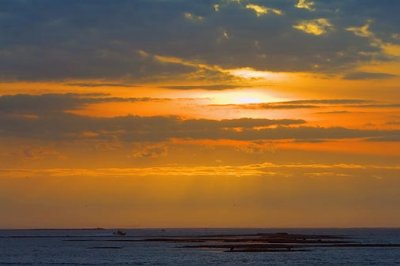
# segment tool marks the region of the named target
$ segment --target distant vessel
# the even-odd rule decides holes
[[[113,232],[113,235],[116,236],[126,236],[126,232],[119,230],[117,230]]]

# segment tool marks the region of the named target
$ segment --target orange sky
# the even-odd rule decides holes
[[[77,3],[71,4],[76,14],[60,12],[67,2],[41,9],[30,6],[26,9],[43,16],[29,19],[42,39],[29,34],[28,28],[18,33],[19,21],[10,19],[6,45],[0,52],[0,68],[4,70],[0,80],[0,228],[127,227],[400,227],[400,215],[395,211],[400,205],[400,93],[400,40],[395,17],[391,12],[400,8],[377,3],[360,7],[359,16],[351,16],[352,4],[297,1],[217,1],[213,4],[184,4],[172,1],[153,1],[161,6],[150,8],[149,2],[111,4],[110,16],[116,19],[108,25],[98,19],[104,16],[100,3],[84,7]],[[122,10],[138,10],[154,18],[151,24],[147,18],[126,15]],[[6,13],[24,17],[23,13],[6,9]],[[84,17],[86,7],[92,10],[92,16]],[[368,11],[370,7],[378,10],[373,18]]]

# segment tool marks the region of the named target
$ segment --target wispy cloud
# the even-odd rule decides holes
[[[254,4],[248,4],[247,3],[246,8],[252,10],[256,15],[258,17],[269,14],[269,13],[277,15],[282,15],[283,13],[281,10],[273,8],[270,8],[265,6]]]
[[[306,9],[310,11],[315,11],[315,6],[314,8],[315,3],[313,1],[309,0],[298,0],[296,4],[295,3],[295,7],[299,8],[300,9]]]
[[[330,21],[328,19],[324,18],[317,18],[319,19],[308,20],[304,20],[299,22],[292,27],[296,29],[312,35],[316,35],[317,36],[326,34],[334,29],[334,27]]]
[[[346,30],[355,34],[356,36],[368,38],[370,37],[374,37],[374,32],[373,34],[370,30],[370,26],[372,22],[373,21],[368,21],[366,24],[358,27],[348,27]]]
[[[376,47],[380,49],[382,53],[388,56],[393,56],[397,57],[400,56],[400,45],[398,44],[392,43],[390,40],[386,41],[379,37],[370,29],[374,21],[372,20],[367,20],[367,22],[363,25],[359,26],[355,26],[346,28],[347,31],[351,32],[356,36],[370,40],[369,41],[371,46]]]
[[[193,22],[200,22],[204,20],[204,17],[200,16],[194,14],[189,12],[185,12],[183,15],[185,19],[186,19]]]
[[[83,176],[88,177],[129,177],[154,176],[261,176],[284,177],[294,176],[306,178],[310,176],[325,177],[333,177],[340,175],[349,177],[360,176],[364,178],[373,176],[377,171],[386,176],[394,176],[400,172],[400,165],[338,164],[275,164],[266,162],[266,163],[253,164],[233,166],[229,165],[213,166],[172,166],[150,167],[126,168],[61,168],[39,169],[0,169],[0,173],[4,176],[13,177],[72,177],[74,176],[79,177]]]

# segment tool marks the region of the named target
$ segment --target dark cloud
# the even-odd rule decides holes
[[[76,82],[78,83],[67,83],[65,84],[69,86],[86,87],[137,87],[136,85],[127,83],[82,83]]]
[[[353,72],[346,74],[344,77],[344,79],[353,80],[359,80],[378,79],[387,79],[396,77],[397,75],[390,74],[386,73],[382,73],[366,72]]]
[[[300,120],[239,120],[183,120],[176,117],[143,117],[131,116],[112,118],[96,118],[82,117],[66,114],[60,114],[56,116],[43,117],[29,121],[2,116],[0,120],[4,125],[0,132],[0,136],[11,136],[28,138],[78,140],[84,138],[83,133],[89,131],[97,134],[96,138],[101,139],[117,138],[124,141],[134,142],[151,141],[164,141],[172,138],[195,139],[221,139],[244,140],[274,140],[291,139],[299,141],[318,141],[354,138],[367,138],[371,140],[387,139],[393,141],[393,136],[398,136],[400,131],[361,130],[342,128],[325,128],[298,126],[285,126],[290,124],[297,125],[304,122]],[[269,127],[272,125],[279,125],[276,127]]]
[[[333,111],[321,112],[316,113],[318,114],[348,114],[352,112],[341,110],[337,110],[339,111]]]
[[[367,105],[361,105],[372,102],[368,100],[358,99],[316,99],[314,100],[298,100],[279,102],[264,103],[242,104],[237,104],[215,105],[210,106],[231,107],[237,107],[247,109],[254,109],[258,110],[267,109],[307,109],[320,108],[326,106],[337,106],[335,105],[344,106],[350,106],[355,107],[353,106],[362,107]],[[372,105],[367,106],[373,106]]]
[[[166,116],[143,117],[137,116],[126,116],[109,118],[80,116],[67,113],[63,111],[73,108],[77,108],[85,104],[97,102],[124,100],[134,101],[149,100],[153,99],[141,99],[107,98],[101,95],[84,96],[73,94],[47,94],[34,96],[28,95],[10,95],[0,97],[0,137],[18,137],[30,139],[59,140],[76,140],[87,138],[87,131],[92,139],[118,139],[122,141],[137,142],[149,141],[147,142],[164,141],[172,138],[191,139],[220,139],[243,140],[275,140],[290,139],[298,141],[318,141],[354,138],[363,138],[371,140],[381,140],[385,139],[393,141],[397,140],[400,134],[400,130],[371,130],[351,129],[339,127],[326,128],[305,126],[306,121],[299,119],[254,119],[250,118],[217,120],[205,119],[183,119],[178,117]],[[14,115],[18,113],[38,114],[37,116],[29,117]]]
[[[272,103],[262,103],[258,104],[252,104],[240,105],[241,108],[248,109],[304,109],[319,108],[319,106],[317,105],[297,104],[293,104],[279,103],[278,104]]]
[[[400,104],[396,104],[396,103],[394,104],[376,104],[360,105],[352,106],[352,107],[369,108],[400,108]]]
[[[45,115],[49,115],[49,113],[57,113],[64,112],[67,110],[77,109],[86,105],[91,104],[109,102],[131,102],[164,101],[170,100],[171,99],[153,98],[131,98],[111,97],[106,94],[99,94],[95,93],[89,94],[80,94],[69,93],[65,94],[53,94],[31,95],[27,94],[7,95],[0,96],[0,113],[8,114],[17,113],[29,113]]]
[[[393,125],[395,126],[400,125],[400,120],[397,120],[393,121],[389,121],[385,124],[390,125],[394,126]]]
[[[390,134],[386,136],[376,137],[366,139],[369,141],[378,142],[396,142],[400,141],[400,132],[393,132],[393,134]]]
[[[194,65],[170,64],[157,61],[152,55],[174,56],[192,61],[229,68],[245,67],[250,66],[260,70],[285,71],[313,71],[327,73],[337,73],[363,62],[373,60],[390,60],[382,52],[380,47],[371,44],[369,38],[362,38],[346,31],[347,27],[364,25],[367,20],[372,20],[371,29],[383,42],[396,42],[391,35],[398,33],[400,2],[387,0],[316,1],[314,12],[294,7],[295,0],[259,0],[252,3],[282,10],[283,16],[271,15],[257,16],[244,6],[251,1],[203,1],[161,0],[110,1],[46,0],[28,1],[2,0],[0,4],[0,78],[4,80],[14,79],[28,80],[104,79],[127,80],[134,82],[170,78],[210,78],[218,80],[223,73],[209,69],[200,70]],[[330,21],[335,29],[319,37],[292,28],[298,21],[325,18]],[[184,13],[203,18],[192,22]],[[212,8],[215,3],[221,4],[218,13]]]
[[[243,87],[236,85],[222,84],[218,84],[216,85],[187,85],[177,86],[165,86],[161,87],[164,88],[176,90],[198,90],[196,89],[203,90],[214,90],[216,91],[221,90],[225,90],[239,88],[243,88]]]
[[[285,104],[312,104],[331,105],[336,105],[359,104],[364,103],[371,102],[370,100],[358,99],[314,99],[310,100],[298,100],[283,102]]]
[[[77,116],[70,114],[60,113],[35,119],[27,120],[12,116],[0,115],[0,122],[4,125],[0,131],[0,136],[12,136],[17,137],[56,140],[64,139],[75,140],[83,138],[83,132],[91,132],[96,134],[98,139],[103,139],[116,138],[127,141],[163,141],[172,138],[203,139],[262,139],[262,137],[253,134],[259,131],[256,127],[267,127],[281,125],[296,125],[304,123],[304,120],[288,119],[277,120],[261,119],[211,120],[185,120],[175,117],[147,117],[129,116],[110,118],[98,118]]]

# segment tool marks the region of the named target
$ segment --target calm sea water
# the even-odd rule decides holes
[[[111,236],[113,230],[0,230],[0,265],[64,265],[68,264],[73,265],[400,265],[400,248],[317,248],[309,252],[255,253],[228,253],[216,250],[179,248],[180,244],[152,242],[109,242],[101,240],[118,238]],[[124,239],[136,239],[159,236],[186,236],[190,235],[260,233],[264,232],[269,233],[282,232],[312,234],[327,234],[348,235],[364,243],[400,243],[400,229],[169,229],[165,230],[153,229],[136,230],[125,230],[128,235]],[[68,240],[83,240],[83,239],[96,241],[65,241]],[[100,250],[99,247],[108,247]]]

